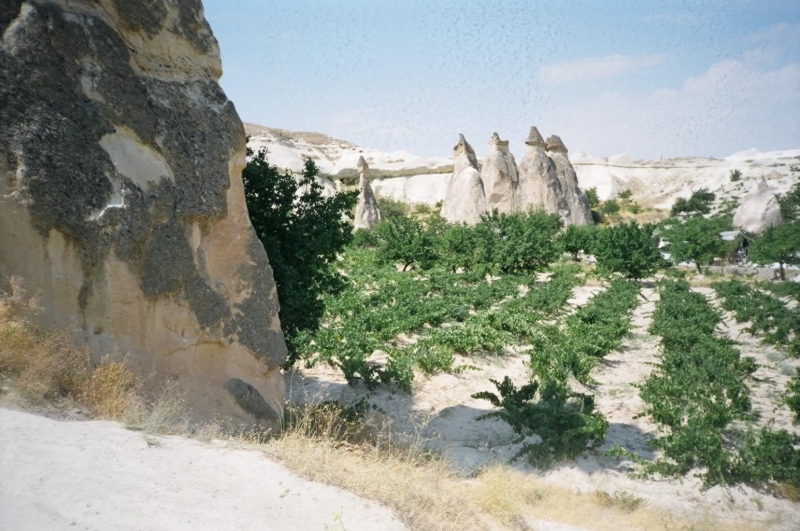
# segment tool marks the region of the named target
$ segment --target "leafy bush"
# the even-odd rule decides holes
[[[602,203],[600,210],[603,214],[609,215],[613,215],[619,213],[621,209],[621,207],[618,201],[611,199],[613,200],[608,200]]]
[[[380,223],[373,229],[378,241],[377,256],[380,262],[393,264],[399,262],[403,265],[403,272],[413,265],[428,270],[435,262],[437,257],[434,236],[426,225],[422,222],[407,216],[391,216],[384,222]]]
[[[655,225],[649,224],[641,226],[634,222],[598,230],[593,251],[600,269],[606,272],[618,272],[631,279],[640,279],[651,275],[662,268],[665,264],[658,247],[658,239],[654,234]]]
[[[477,264],[475,252],[477,241],[475,230],[471,227],[461,223],[449,225],[442,233],[439,243],[439,263],[446,269],[455,273],[459,268],[465,271],[471,271]]]
[[[542,467],[559,460],[573,458],[583,453],[588,446],[597,447],[604,442],[609,423],[602,415],[594,410],[594,400],[591,396],[570,391],[567,384],[551,381],[541,386],[536,380],[518,388],[506,376],[503,382],[492,381],[501,396],[487,391],[474,394],[473,398],[487,400],[500,410],[483,415],[479,419],[498,418],[508,423],[517,435],[515,442],[521,442],[530,435],[538,435],[542,441],[535,443],[525,442],[514,458],[526,457],[532,465]]]
[[[242,173],[246,202],[251,222],[269,257],[280,302],[280,320],[289,348],[289,365],[295,360],[297,347],[295,340],[300,331],[317,329],[325,310],[320,295],[335,292],[343,287],[341,275],[331,265],[347,243],[352,239],[352,226],[347,218],[357,199],[357,192],[338,193],[331,197],[324,197],[322,185],[317,181],[318,169],[312,160],[307,160],[302,173],[297,177],[289,172],[282,172],[268,162],[266,148],[256,153],[247,148],[249,160]]]
[[[716,337],[715,330],[721,319],[720,313],[712,308],[703,296],[691,290],[687,282],[666,282],[660,288],[660,300],[653,317],[652,332],[661,336],[662,362],[640,388],[640,394],[651,417],[666,428],[667,433],[651,441],[651,446],[663,451],[663,457],[644,465],[644,474],[681,475],[698,468],[706,487],[720,484],[782,482],[800,486],[800,451],[794,448],[800,439],[784,430],[774,432],[767,428],[757,431],[738,428],[736,422],[746,420],[751,404],[745,379],[756,370],[756,365],[751,358],[741,359],[732,341]]]
[[[786,392],[784,396],[785,402],[794,415],[794,420],[796,423],[800,422],[800,371],[796,371],[794,376],[788,384]]]
[[[632,191],[628,189],[626,189],[619,193],[618,196],[619,199],[625,201],[629,201],[632,197]]]
[[[760,282],[757,284],[759,288],[769,291],[777,297],[788,297],[800,302],[800,282],[784,281],[780,282]]]
[[[731,182],[735,182],[740,181],[742,177],[742,173],[740,170],[736,169],[730,171],[730,180]]]
[[[765,343],[786,347],[792,355],[800,355],[800,321],[796,311],[791,310],[781,301],[773,296],[755,289],[737,280],[713,283],[712,287],[722,300],[722,307],[726,310],[734,313],[737,322],[751,322],[750,326],[746,329],[751,335],[762,334]]]
[[[591,253],[591,247],[595,234],[595,227],[586,225],[569,225],[564,232],[559,235],[558,242],[565,252],[569,253],[576,262],[578,259],[578,254],[582,252],[587,253]]]
[[[409,205],[404,202],[394,200],[390,198],[382,197],[378,197],[376,198],[381,215],[381,218],[385,220],[390,218],[407,216],[410,211]]]
[[[628,207],[629,212],[630,212],[635,215],[635,214],[639,214],[642,210],[641,206],[639,204],[635,203],[631,203]]]
[[[599,206],[600,202],[596,187],[593,187],[585,190],[585,194],[588,200],[590,208],[594,210]]]

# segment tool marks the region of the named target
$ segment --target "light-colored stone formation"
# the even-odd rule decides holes
[[[495,131],[489,143],[489,149],[486,160],[481,170],[481,176],[485,194],[487,209],[491,211],[496,209],[501,213],[509,214],[515,212],[518,208],[518,199],[519,175],[514,156],[509,151],[509,142],[500,140],[499,136]]]
[[[555,167],[556,175],[560,185],[570,217],[564,219],[567,224],[585,225],[593,223],[588,200],[583,192],[579,189],[576,173],[568,158],[568,151],[562,140],[556,135],[551,135],[546,142],[547,151]]]
[[[531,127],[529,135],[525,142],[526,146],[526,152],[520,163],[519,169],[520,177],[518,206],[520,210],[526,210],[540,206],[550,213],[558,214],[565,219],[569,219],[568,207],[559,181],[557,176],[554,162],[546,154],[546,143],[536,127]]]
[[[240,174],[245,162],[245,133],[236,111],[217,83],[221,73],[219,49],[197,0],[153,0],[144,4],[127,0],[69,1],[13,0],[0,10],[0,190],[0,278],[22,277],[29,292],[35,294],[42,309],[39,324],[72,330],[77,343],[88,346],[94,363],[107,355],[118,360],[126,356],[129,366],[155,387],[166,377],[174,379],[199,419],[222,414],[242,423],[278,421],[285,395],[278,366],[285,360],[286,348],[280,326],[276,290],[267,257],[250,224]]]
[[[475,152],[460,133],[458,142],[454,149],[454,171],[447,184],[447,188],[441,212],[442,217],[453,223],[462,222],[469,224],[479,223],[481,215],[486,211],[486,199]]]
[[[359,176],[359,184],[360,192],[356,208],[354,223],[355,229],[370,229],[376,225],[381,219],[381,214],[377,202],[370,184],[369,173],[369,168],[362,155],[358,160],[357,165]]]
[[[772,189],[763,177],[743,198],[733,217],[733,225],[749,233],[759,234],[768,228],[782,223],[782,217],[779,203]]]

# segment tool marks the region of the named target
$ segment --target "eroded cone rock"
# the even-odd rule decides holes
[[[518,204],[520,210],[526,210],[540,206],[550,213],[558,214],[565,219],[569,219],[569,209],[556,172],[555,163],[546,154],[546,143],[536,127],[531,127],[530,133],[525,142],[526,146],[526,152],[519,165],[519,185]]]
[[[570,217],[564,219],[567,224],[585,225],[593,223],[588,200],[584,193],[579,189],[576,173],[568,158],[568,151],[562,140],[556,135],[551,135],[546,142],[547,151],[555,167],[556,173]]]
[[[370,184],[369,173],[369,168],[362,155],[360,156],[357,165],[359,176],[359,182],[360,192],[357,203],[354,224],[355,229],[370,229],[376,225],[381,219],[380,211],[377,202]]]
[[[76,342],[87,345],[95,363],[105,356],[126,360],[136,373],[157,376],[144,381],[160,386],[164,377],[173,377],[198,419],[221,414],[243,423],[279,421],[284,395],[279,367],[287,351],[279,322],[276,289],[267,257],[249,222],[240,174],[245,162],[245,132],[236,111],[217,83],[221,70],[219,49],[197,0],[154,0],[144,3],[115,0],[56,2],[12,0],[0,17],[0,219],[0,277],[22,276],[28,291],[37,295],[41,307],[40,324],[74,331]]]
[[[498,133],[494,133],[489,143],[489,151],[484,165],[481,171],[481,179],[483,183],[487,209],[491,210],[496,209],[501,213],[511,214],[517,210],[518,200],[519,175],[514,156],[509,151],[509,142],[500,140]]]
[[[486,211],[486,202],[483,184],[478,168],[477,159],[474,151],[464,138],[463,134],[459,134],[459,143],[454,148],[454,170],[447,184],[447,189],[441,212],[442,217],[451,222],[463,222],[469,224],[479,223],[481,215]]]
[[[743,198],[733,217],[733,225],[747,232],[759,234],[771,226],[780,225],[783,221],[778,200],[766,180],[762,178]]]

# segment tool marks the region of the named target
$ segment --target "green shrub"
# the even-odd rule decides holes
[[[618,196],[619,199],[624,201],[628,201],[631,199],[632,195],[632,191],[628,189],[626,189],[619,193]]]
[[[740,181],[742,177],[742,173],[740,170],[736,169],[730,171],[730,180],[731,182],[735,182]]]
[[[606,215],[611,215],[618,214],[621,209],[619,202],[613,199],[604,201],[600,209],[601,212]]]
[[[389,264],[401,263],[405,272],[412,265],[428,270],[435,262],[437,257],[434,236],[424,223],[407,216],[391,216],[373,229],[378,242],[377,255],[379,261]]]
[[[654,234],[655,225],[649,224],[641,226],[635,222],[599,229],[596,237],[593,252],[597,260],[598,267],[605,272],[618,272],[631,279],[641,279],[651,275],[666,265],[658,248],[658,239]]]
[[[671,216],[675,217],[681,214],[694,215],[701,215],[708,214],[711,210],[711,205],[716,198],[715,194],[704,188],[696,191],[691,195],[689,199],[682,198],[678,198],[671,208]]]
[[[585,190],[585,194],[588,200],[589,205],[591,209],[595,209],[600,205],[600,201],[598,195],[596,187]]]
[[[381,219],[385,220],[396,217],[408,216],[410,210],[409,204],[386,197],[378,197],[376,198],[381,215]]]
[[[578,254],[582,252],[587,253],[591,253],[591,247],[595,234],[595,227],[586,225],[569,225],[558,237],[558,242],[563,250],[571,255],[574,261],[578,261]]]
[[[785,403],[794,414],[794,420],[796,423],[800,422],[800,371],[796,370],[795,374],[788,384],[786,392],[784,396]]]

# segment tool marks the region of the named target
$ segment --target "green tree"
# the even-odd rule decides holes
[[[618,201],[612,199],[607,201],[603,202],[601,209],[602,214],[611,215],[619,213],[621,209],[621,207]]]
[[[585,194],[588,200],[591,209],[595,209],[599,206],[600,202],[596,187],[593,187],[585,190]]]
[[[779,264],[781,280],[785,280],[785,265],[800,265],[800,223],[790,221],[778,226],[768,228],[760,235],[756,237],[750,245],[748,251],[748,259],[760,265]]]
[[[540,208],[525,212],[520,212],[508,215],[495,212],[484,214],[480,223],[475,226],[476,247],[475,252],[479,264],[494,272],[509,273],[517,273],[539,271],[558,258],[560,251],[556,240],[563,223],[557,215],[547,213]]]
[[[740,181],[742,177],[742,173],[740,170],[736,169],[730,171],[730,180],[731,182],[735,182]]]
[[[343,286],[341,275],[330,265],[352,238],[352,224],[346,219],[357,199],[357,192],[338,193],[331,197],[324,197],[322,187],[316,179],[319,172],[313,160],[307,160],[299,177],[269,164],[265,148],[255,153],[248,147],[247,154],[250,159],[242,173],[246,202],[251,222],[268,255],[273,272],[280,304],[280,320],[289,348],[289,365],[297,359],[294,341],[300,331],[317,329],[324,311],[324,305],[320,295],[335,292]]]
[[[595,232],[594,227],[586,225],[569,225],[566,230],[559,235],[558,240],[564,251],[572,255],[573,260],[577,261],[579,252],[590,253],[591,244],[593,240]]]
[[[713,218],[709,219],[701,216],[693,216],[682,221],[674,220],[665,230],[663,236],[669,242],[667,250],[675,263],[693,261],[698,271],[701,272],[701,264],[708,264],[716,257],[727,256],[732,250],[732,243],[722,240],[719,233],[725,230],[730,230],[730,218]]]
[[[655,225],[649,224],[641,226],[635,222],[621,224],[610,228],[599,229],[595,242],[593,251],[600,269],[606,272],[618,272],[631,279],[640,279],[651,275],[665,265],[658,247],[658,238],[654,236]]]
[[[711,209],[711,205],[716,198],[715,194],[704,188],[693,192],[689,199],[679,198],[673,205],[671,211],[671,216],[676,217],[681,214],[694,215],[701,215],[708,214]]]
[[[439,262],[447,269],[453,272],[460,268],[466,271],[472,270],[475,264],[475,257],[476,237],[474,228],[462,223],[448,224],[443,231],[439,240]]]
[[[378,260],[384,263],[402,263],[404,272],[414,265],[426,269],[430,268],[435,262],[437,258],[434,233],[424,224],[418,220],[404,215],[400,216],[393,216],[378,224],[374,229],[378,241],[377,256]]]
[[[627,201],[631,199],[632,195],[632,191],[628,189],[624,190],[618,194],[618,198],[621,200]]]
[[[779,197],[779,201],[781,212],[784,222],[800,222],[800,183],[796,183],[789,191]]]
[[[409,205],[403,202],[384,197],[378,197],[377,200],[382,219],[388,219],[394,217],[399,217],[408,215],[409,211]]]

